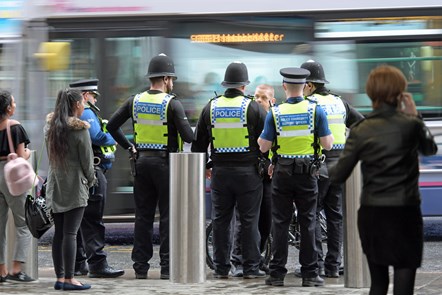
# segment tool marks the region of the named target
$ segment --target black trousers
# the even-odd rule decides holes
[[[258,228],[260,235],[260,250],[261,254],[265,249],[266,243],[271,231],[272,219],[271,204],[272,198],[271,183],[270,179],[265,178],[263,181],[263,194],[262,201],[260,207],[259,219],[258,224]],[[242,264],[241,235],[241,225],[238,211],[235,209],[235,222],[233,246],[232,256],[231,260],[233,265],[237,266]]]
[[[327,252],[324,260],[323,248],[322,250],[321,228],[319,222],[317,222],[316,229],[316,244],[318,252],[318,261],[319,267],[328,269],[332,271],[338,271],[341,264],[342,258],[341,251],[343,240],[343,216],[342,209],[343,189],[343,185],[331,184],[328,178],[322,178],[322,176],[318,182],[319,193],[317,209],[317,213],[319,216],[320,211],[324,210],[327,222]]]
[[[104,250],[105,242],[105,227],[103,221],[103,217],[107,191],[107,180],[103,171],[99,167],[96,170],[96,176],[98,180],[98,184],[90,189],[90,193],[87,207],[85,209],[78,236],[82,238],[77,238],[76,269],[83,263],[87,261],[90,271],[99,270],[107,266],[107,255]]]
[[[300,225],[301,239],[299,258],[302,276],[306,278],[318,276],[318,268],[317,253],[315,243],[316,219],[316,211],[318,191],[317,183],[317,179],[309,174],[305,173],[301,174],[294,173],[294,169],[293,165],[282,165],[278,162],[275,168],[272,184],[272,212],[273,226],[272,230],[273,236],[273,257],[269,265],[270,275],[274,277],[284,277],[287,273],[286,265],[288,254],[288,231],[293,212],[293,203],[295,203],[298,213],[298,220]]]
[[[150,266],[149,262],[153,255],[153,246],[152,242],[153,230],[157,205],[158,205],[160,217],[159,231],[160,229],[160,247],[159,251],[161,271],[163,273],[169,273],[169,161],[168,157],[160,157],[140,156],[136,163],[136,168],[137,174],[134,179],[134,197],[136,209],[135,215],[134,244],[132,252],[133,267],[136,273],[144,274],[149,270]]]
[[[262,180],[258,173],[257,169],[254,165],[243,167],[224,167],[215,165],[212,170],[212,174],[211,187],[212,191],[214,255],[215,272],[222,274],[227,274],[230,269],[230,257],[232,245],[231,236],[231,221],[234,213],[235,205],[238,211],[239,217],[241,224],[241,244],[244,274],[248,274],[258,271],[260,259],[260,235],[258,229],[259,214],[262,197]]]

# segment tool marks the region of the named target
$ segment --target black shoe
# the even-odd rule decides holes
[[[165,273],[161,272],[160,276],[160,280],[161,279],[165,280],[170,278],[170,274],[167,272],[168,273],[164,272]]]
[[[217,279],[228,279],[229,277],[229,275],[228,274],[218,273],[215,271],[213,275],[214,278]]]
[[[147,276],[147,272],[145,273],[135,273],[135,278],[138,279],[147,279],[148,275]]]
[[[7,278],[7,274],[6,276],[1,276],[0,274],[0,283],[6,282]]]
[[[89,277],[92,278],[115,278],[123,275],[124,274],[124,270],[122,270],[114,269],[114,268],[110,266],[107,266],[100,269],[95,270],[95,269],[89,271]]]
[[[83,290],[90,289],[91,287],[91,285],[87,284],[76,285],[68,283],[64,283],[63,286],[63,290]]]
[[[302,281],[302,286],[305,287],[322,286],[324,285],[324,280],[319,276],[315,276],[317,277],[309,278],[303,278]]]
[[[270,272],[268,265],[264,264],[260,264],[259,268],[262,272],[263,271],[268,275]]]
[[[36,281],[30,277],[25,273],[21,271],[15,274],[8,274],[6,277],[7,280],[9,280],[21,282],[27,282]]]
[[[284,286],[284,277],[281,277],[281,278],[269,276],[265,281],[266,286],[267,285],[276,286]]]
[[[249,279],[262,278],[266,277],[266,273],[260,270],[257,270],[257,271],[250,273],[244,273],[243,276],[244,279]]]
[[[325,277],[332,278],[339,278],[339,270],[333,270],[325,269]]]
[[[302,278],[302,274],[300,268],[296,268],[294,272],[294,275],[299,278]]]
[[[54,289],[56,290],[60,290],[63,289],[63,284],[65,283],[58,281],[56,281],[54,285]]]

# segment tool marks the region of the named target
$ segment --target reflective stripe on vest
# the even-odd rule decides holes
[[[345,145],[346,137],[346,127],[345,123],[346,117],[346,109],[344,104],[341,99],[337,96],[331,94],[327,95],[314,94],[308,98],[312,99],[318,102],[326,114],[329,126],[334,138],[332,149],[343,149]]]
[[[214,153],[230,153],[247,152],[250,150],[248,129],[247,128],[247,110],[251,100],[243,96],[238,96],[234,98],[227,98],[221,95],[220,97],[213,99],[211,103],[211,110],[210,115],[212,127],[212,142]]]
[[[133,104],[134,136],[136,148],[147,149],[167,150],[168,137],[167,132],[168,132],[167,123],[167,111],[170,101],[174,97],[166,93],[150,94],[146,91],[135,96]]]
[[[272,111],[277,133],[277,141],[279,146],[278,153],[279,156],[285,158],[312,158],[314,155],[314,150],[312,146],[314,139],[314,128],[315,124],[314,120],[316,104],[306,100],[301,101],[301,102],[294,104],[285,103],[278,106],[272,107]]]

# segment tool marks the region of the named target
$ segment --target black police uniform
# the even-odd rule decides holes
[[[285,276],[287,272],[286,266],[288,254],[288,231],[293,212],[293,203],[295,203],[298,214],[298,221],[300,225],[301,239],[299,259],[303,278],[303,286],[318,286],[324,283],[318,276],[318,270],[317,255],[315,243],[316,217],[316,211],[318,188],[316,175],[312,175],[311,166],[311,159],[307,158],[285,158],[278,154],[278,158],[275,168],[272,180],[272,212],[273,226],[272,230],[273,238],[273,257],[269,265],[270,271],[270,278],[266,279],[266,284],[273,285],[282,285]],[[284,83],[305,84],[305,78],[309,75],[309,71],[297,68],[287,68],[279,70],[284,79]],[[303,97],[289,98],[286,103],[298,103],[304,100]],[[296,151],[296,146],[292,148]]]
[[[193,132],[188,121],[182,105],[177,99],[173,98],[170,102],[167,111],[167,150],[137,149],[138,157],[136,161],[136,174],[134,178],[134,197],[136,209],[136,216],[134,232],[134,244],[132,254],[133,266],[137,278],[146,278],[150,266],[149,261],[153,255],[153,246],[152,242],[153,226],[157,204],[159,208],[160,218],[160,248],[159,252],[161,271],[161,278],[168,278],[169,270],[169,153],[179,151],[179,136],[186,142],[190,143],[193,138]],[[129,149],[132,145],[127,139],[120,128],[129,118],[133,119],[133,106],[134,96],[130,96],[126,101],[112,116],[107,125],[108,130],[122,148]],[[175,76],[173,64],[163,65],[163,60],[171,64],[171,59],[157,57],[152,59],[149,65],[148,77]],[[148,94],[157,94],[162,92],[157,90],[148,90]]]
[[[247,110],[247,126],[249,137],[249,152],[241,152],[219,153],[213,149],[212,126],[210,115],[211,109],[211,101],[206,105],[202,111],[195,130],[195,138],[191,148],[192,152],[206,152],[211,143],[211,159],[213,164],[211,184],[212,200],[213,240],[214,253],[215,275],[226,277],[230,271],[231,237],[231,222],[235,205],[239,213],[242,226],[242,246],[244,277],[259,274],[260,253],[259,248],[260,236],[258,230],[258,223],[262,194],[262,179],[259,175],[257,170],[259,151],[257,140],[263,128],[266,113],[255,101],[251,101]],[[223,97],[230,98],[244,96],[243,92],[235,88],[248,84],[247,70],[243,63],[231,63],[226,71],[225,80],[222,85],[227,88]]]
[[[112,163],[111,159],[105,158],[100,147],[96,144],[113,145],[116,143],[111,136],[103,131],[103,125],[102,120],[99,115],[99,110],[94,104],[89,104],[89,106],[83,113],[81,119],[89,122],[91,126],[90,130],[94,129],[94,134],[91,134],[92,147],[96,161],[94,161],[95,173],[98,181],[96,185],[90,189],[88,203],[85,209],[78,235],[77,244],[77,248],[75,270],[75,275],[85,275],[88,271],[86,264],[86,260],[89,267],[89,277],[104,277],[111,278],[120,276],[124,274],[124,270],[117,270],[108,265],[106,252],[103,250],[105,245],[105,227],[103,221],[103,216],[107,193],[107,180],[105,176],[106,170],[112,168]],[[78,89],[84,92],[90,92],[99,95],[98,90],[98,79],[87,79],[74,82],[69,85],[71,88]]]
[[[322,238],[321,225],[317,221],[316,232],[316,244],[318,252],[318,264],[321,273],[327,276],[334,277],[339,276],[339,270],[342,258],[341,252],[343,240],[343,220],[342,203],[344,190],[342,184],[332,184],[329,180],[327,170],[327,166],[331,167],[335,165],[343,149],[333,148],[331,151],[322,151],[326,158],[325,164],[322,167],[318,183],[319,194],[318,194],[317,217],[323,209],[324,210],[327,224],[327,253],[324,260],[322,244]],[[332,93],[323,85],[329,83],[325,78],[325,74],[321,64],[312,60],[303,63],[300,67],[310,71],[311,75],[306,80],[315,84],[316,88],[311,96],[317,95],[326,96]],[[341,99],[345,107],[346,113],[345,126],[349,128],[364,117],[357,111],[345,100]]]
[[[342,257],[341,253],[343,240],[343,216],[342,203],[344,195],[343,184],[338,184],[330,183],[327,173],[320,173],[318,184],[319,191],[318,198],[317,212],[324,210],[327,223],[327,253],[324,260],[322,245],[322,236],[320,224],[317,222],[316,235],[316,244],[318,252],[318,264],[320,269],[324,269],[324,274],[327,276],[336,277],[339,273]],[[342,100],[346,109],[346,118],[345,125],[348,128],[365,117],[357,111],[343,99]],[[331,167],[336,164],[343,149],[334,149],[322,152],[326,157],[324,168]],[[317,88],[313,94],[328,95],[330,92],[326,87],[322,86]]]

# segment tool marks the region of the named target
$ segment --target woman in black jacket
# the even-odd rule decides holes
[[[413,294],[416,269],[421,265],[423,249],[423,222],[420,208],[419,177],[419,166],[418,153],[425,155],[434,155],[437,151],[437,146],[430,132],[419,117],[411,94],[406,92],[407,82],[402,72],[395,67],[383,65],[376,68],[370,73],[366,86],[366,92],[372,101],[373,111],[363,120],[352,127],[343,152],[337,164],[330,172],[331,182],[342,183],[348,178],[356,164],[360,161],[363,178],[363,186],[361,196],[361,204],[358,214],[358,227],[363,250],[367,257],[371,278],[370,295],[379,294],[387,294],[389,282],[388,266],[394,266],[394,294]]]

